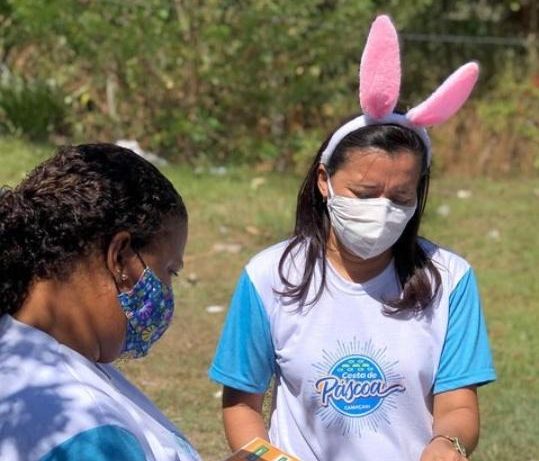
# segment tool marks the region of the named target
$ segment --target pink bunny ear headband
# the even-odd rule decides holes
[[[419,135],[427,149],[427,165],[431,165],[431,143],[425,127],[443,123],[458,111],[468,98],[478,78],[479,70],[477,63],[470,62],[462,66],[447,78],[429,98],[404,114],[393,113],[399,97],[401,74],[400,53],[397,32],[388,15],[377,16],[371,27],[361,60],[359,75],[359,95],[360,105],[364,114],[353,119],[343,125],[333,134],[321,156],[320,163],[327,164],[338,144],[350,133],[362,127],[371,125],[394,124],[411,129]]]

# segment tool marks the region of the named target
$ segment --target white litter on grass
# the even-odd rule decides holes
[[[472,192],[469,190],[461,189],[457,191],[457,197],[461,199],[467,199],[471,197],[472,196]]]
[[[249,225],[245,227],[245,231],[249,234],[255,236],[257,236],[261,234],[261,232],[257,227],[252,225]]]
[[[438,207],[436,211],[438,215],[443,216],[441,217],[446,217],[450,214],[451,210],[449,205],[445,204],[443,204]]]
[[[213,397],[216,399],[218,399],[222,398],[222,390],[218,390],[220,391],[217,391],[213,393]]]
[[[256,177],[252,179],[250,185],[251,189],[256,190],[267,182],[266,178],[262,177]]]
[[[138,142],[135,140],[119,139],[115,144],[121,147],[123,147],[131,150],[140,156],[152,163],[159,166],[164,166],[168,164],[167,160],[166,160],[151,152],[143,150]]]
[[[213,305],[206,307],[206,312],[210,314],[220,313],[224,311],[224,307],[220,305]]]
[[[493,240],[499,240],[501,237],[500,231],[497,229],[492,229],[488,231],[487,236],[489,238]]]
[[[222,176],[226,175],[228,173],[228,169],[224,166],[219,166],[217,167],[210,167],[208,171],[211,175]]]
[[[228,253],[235,254],[239,253],[242,249],[243,248],[241,244],[235,243],[215,243],[212,248],[214,252],[223,253]]]

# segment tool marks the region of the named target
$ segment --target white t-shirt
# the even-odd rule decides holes
[[[260,253],[249,262],[239,280],[210,372],[210,378],[222,384],[245,392],[262,393],[268,389],[271,378],[276,377],[269,433],[274,444],[304,461],[316,460],[331,461],[417,461],[432,435],[432,403],[434,394],[493,381],[495,377],[482,310],[473,271],[461,257],[424,241],[423,245],[441,274],[442,289],[436,303],[422,312],[386,315],[381,300],[399,296],[399,286],[393,262],[375,278],[361,284],[344,280],[328,262],[325,289],[316,305],[301,308],[296,304],[287,304],[276,292],[284,289],[277,269],[286,241]],[[303,272],[304,254],[300,249],[286,265],[290,279],[297,281]],[[310,297],[319,285],[320,267],[315,270]]]
[[[112,460],[133,461],[199,461],[199,456],[185,438],[149,400],[123,377],[112,365],[96,364],[39,330],[18,321],[8,315],[0,317],[0,461],[108,461]]]

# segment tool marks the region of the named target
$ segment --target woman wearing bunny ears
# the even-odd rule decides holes
[[[363,113],[341,126],[323,143],[299,192],[294,236],[261,252],[248,263],[239,280],[209,375],[223,386],[224,423],[230,447],[236,449],[259,435],[302,460],[353,461],[407,461],[464,460],[478,443],[479,415],[476,387],[496,379],[474,272],[463,258],[417,236],[427,197],[432,152],[426,126],[440,124],[456,113],[471,93],[479,72],[475,62],[462,66],[424,102],[405,114],[395,113],[400,87],[400,55],[396,30],[387,16],[380,16],[372,25],[360,65],[360,102]],[[264,425],[261,403],[273,377],[274,385],[269,431]]]

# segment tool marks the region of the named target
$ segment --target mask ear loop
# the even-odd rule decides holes
[[[334,197],[335,196],[333,188],[331,184],[330,176],[327,170],[325,170],[326,176],[327,176],[328,192],[328,197],[326,197],[326,200]]]
[[[116,288],[118,294],[122,293],[121,292],[120,287],[117,280],[116,281],[116,277],[111,272],[112,279]]]
[[[146,269],[148,268],[148,266],[140,255],[136,250],[135,253],[139,260],[142,264],[145,270]]]
[[[135,254],[143,266],[144,270],[148,269],[148,266],[138,252],[135,251]],[[113,277],[112,277],[118,293],[122,293],[122,290],[121,290],[117,280],[116,279],[113,274]],[[127,275],[122,273],[119,278],[123,281],[127,281],[128,277]]]

